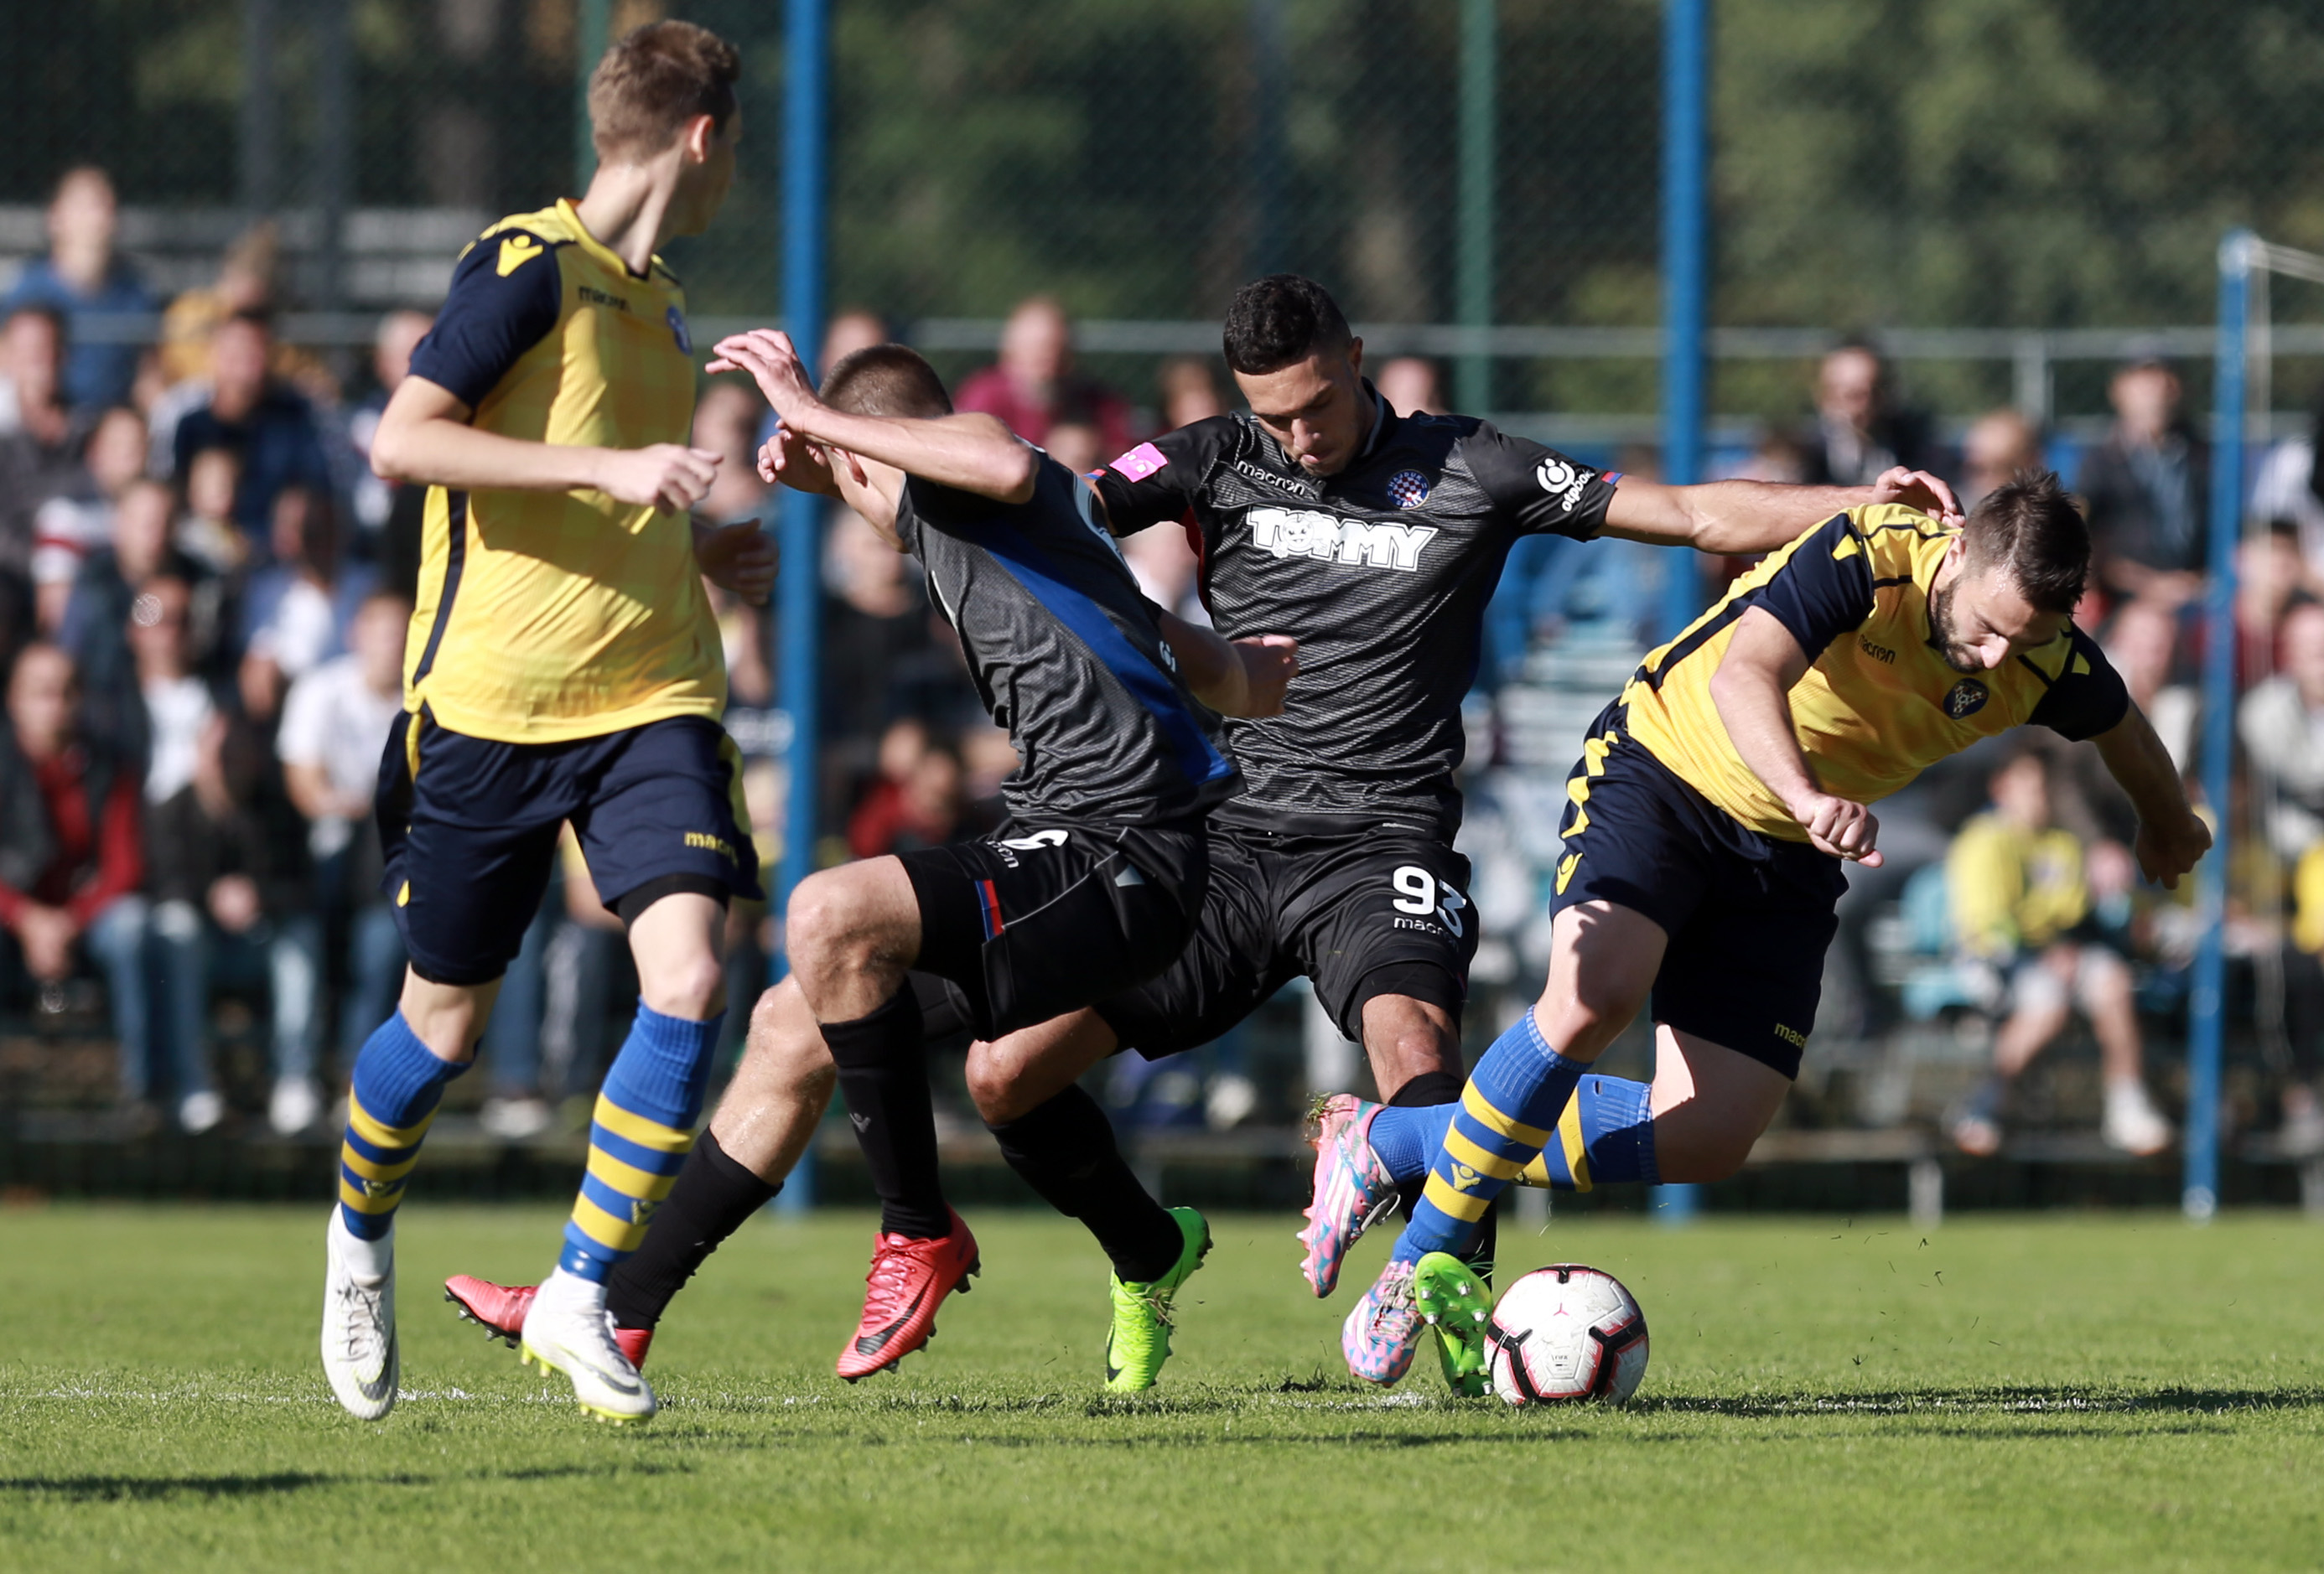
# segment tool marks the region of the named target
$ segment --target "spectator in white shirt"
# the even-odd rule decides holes
[[[401,662],[411,603],[383,591],[365,598],[350,626],[348,653],[317,666],[290,685],[275,743],[290,799],[307,821],[322,907],[334,930],[344,934],[350,973],[340,1004],[341,1069],[348,1068],[373,1026],[392,1010],[406,962],[392,908],[380,890],[381,856],[373,809],[383,749],[402,703]]]

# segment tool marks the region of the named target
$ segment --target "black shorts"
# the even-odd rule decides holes
[[[1443,842],[1418,832],[1380,831],[1335,836],[1279,834],[1234,826],[1213,825],[1210,886],[1194,937],[1171,968],[1151,982],[1101,1001],[1097,1008],[1126,1047],[1154,1060],[1209,1043],[1242,1021],[1293,978],[1309,976],[1326,1012],[1347,1037],[1360,1043],[1362,1007],[1379,994],[1406,995],[1439,1006],[1459,1021],[1478,938],[1476,918],[1466,899],[1469,861]]]
[[[742,793],[740,751],[720,726],[704,718],[671,718],[591,739],[522,745],[475,738],[443,728],[425,711],[397,719],[383,759],[376,809],[386,865],[381,890],[391,897],[411,965],[423,979],[451,985],[480,985],[500,977],[517,953],[548,885],[562,824],[571,821],[600,899],[609,908],[651,882],[757,900],[762,895]]]
[[[1131,827],[1058,822],[1011,822],[991,837],[899,854],[919,901],[923,939],[914,970],[958,985],[977,1036],[988,1040],[1064,1015],[1155,976],[1181,953],[1193,932],[1206,883],[1205,832],[1199,821],[1175,827]]]
[[[1720,810],[1632,740],[1617,738],[1595,775],[1587,759],[1571,773],[1552,913],[1594,900],[1639,912],[1664,929],[1669,940],[1653,990],[1652,1019],[1745,1054],[1794,1078],[1819,1004],[1825,953],[1837,930],[1836,904],[1847,887],[1840,861],[1806,844],[1765,837]]]

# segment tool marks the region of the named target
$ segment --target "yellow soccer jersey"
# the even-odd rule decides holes
[[[599,492],[454,491],[435,486],[427,497],[422,568],[406,656],[406,706],[459,733],[508,742],[549,742],[603,735],[664,718],[721,715],[726,689],[719,636],[698,576],[688,515],[623,504]],[[449,391],[472,408],[476,428],[530,441],[629,449],[689,440],[696,378],[680,287],[657,261],[642,278],[584,229],[569,201],[501,221],[462,254],[442,312],[412,356],[411,373]]]
[[[2031,721],[2078,741],[2108,730],[2126,713],[2127,692],[2094,642],[2070,624],[2056,640],[1989,671],[1966,674],[1950,666],[1932,641],[1928,594],[1953,535],[1925,514],[1898,505],[1868,505],[1833,517],[1756,566],[1676,640],[1650,654],[1625,691],[1623,731],[1718,807],[1763,835],[1803,842],[1807,833],[1737,753],[1711,695],[1710,683],[1745,611],[1758,605],[1785,624],[1812,660],[1789,698],[1797,737],[1824,791],[1859,802],[1874,802],[1903,787],[1931,764],[1978,741]]]
[[[2016,826],[1990,813],[1972,816],[1957,834],[1945,860],[1950,916],[1957,944],[1973,955],[2003,959],[2020,950],[2041,950],[2081,924],[2090,907],[2080,840],[2069,832],[2054,827],[2035,832]]]

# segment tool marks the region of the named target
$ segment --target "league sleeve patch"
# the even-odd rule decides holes
[[[1146,479],[1167,466],[1168,459],[1152,442],[1146,442],[1111,461],[1105,467],[1127,481],[1134,483]]]

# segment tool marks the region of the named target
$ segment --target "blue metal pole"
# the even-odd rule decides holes
[[[1480,331],[1490,326],[1494,318],[1495,204],[1497,183],[1497,67],[1498,0],[1463,0],[1462,32],[1460,178],[1458,198],[1458,318],[1462,327]],[[1456,409],[1483,417],[1492,410],[1493,360],[1480,345],[1463,353],[1456,364]]]
[[[2236,552],[2242,519],[2249,287],[2256,240],[2240,228],[2224,236],[2218,251],[2219,283],[2204,673],[2202,785],[2214,817],[2215,844],[2198,870],[2201,938],[2195,962],[2190,1009],[2189,1091],[2183,1146],[2182,1210],[2193,1221],[2208,1220],[2218,1209],[2219,1098],[2225,1016],[2223,920],[2233,819],[2229,812],[2236,635],[2234,619]]]
[[[576,17],[576,124],[572,193],[576,198],[585,194],[596,168],[592,125],[587,105],[589,83],[595,69],[610,44],[610,0],[577,0]]]
[[[819,791],[820,576],[822,502],[813,494],[784,491],[779,536],[781,555],[778,607],[779,705],[789,724],[785,753],[788,779],[783,838],[774,898],[776,915],[784,914],[790,893],[815,868]],[[783,151],[783,308],[786,328],[807,366],[816,364],[823,325],[826,193],[827,0],[787,0],[787,81]],[[812,1202],[814,1171],[810,1146],[777,1201],[787,1210],[803,1209]],[[770,962],[770,981],[779,982],[788,970],[784,943],[779,941]]]
[[[1663,478],[1672,484],[1692,484],[1701,479],[1705,400],[1705,341],[1708,297],[1708,101],[1710,0],[1666,0],[1664,108],[1664,279]],[[1664,638],[1674,637],[1700,611],[1700,579],[1691,555],[1679,553],[1666,558],[1662,620]],[[1658,1187],[1652,1203],[1657,1220],[1675,1225],[1691,1219],[1699,1207],[1699,1191],[1690,1184]]]

